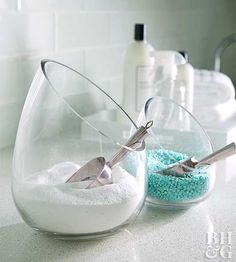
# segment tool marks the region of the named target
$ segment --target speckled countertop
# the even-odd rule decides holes
[[[0,261],[3,262],[31,262],[64,261],[68,262],[75,261],[83,262],[84,261],[139,261],[158,262],[163,261],[167,262],[172,261],[178,262],[205,261],[236,261],[236,158],[232,157],[225,161],[217,164],[217,175],[216,188],[210,197],[205,201],[189,209],[180,211],[170,211],[157,209],[147,206],[143,209],[141,213],[134,223],[114,236],[94,241],[70,241],[54,240],[41,235],[35,232],[25,225],[16,210],[11,196],[10,183],[10,173],[11,167],[12,149],[8,149],[0,152]],[[232,238],[231,243],[225,234],[224,244],[216,244],[213,249],[207,243],[207,232],[215,232],[215,239],[219,241],[219,233],[223,232],[227,233],[232,231]],[[227,258],[230,254],[232,258]]]

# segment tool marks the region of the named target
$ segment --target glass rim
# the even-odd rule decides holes
[[[48,82],[50,86],[58,97],[58,98],[62,100],[65,105],[78,117],[96,131],[103,136],[109,139],[115,144],[119,146],[121,146],[127,149],[128,150],[133,151],[133,149],[121,144],[117,141],[116,141],[111,137],[107,135],[103,132],[97,128],[89,121],[80,115],[60,94],[56,88],[54,86],[50,80],[50,78],[47,73],[46,70],[46,64],[51,63],[58,66],[61,66],[83,78],[91,84],[110,100],[111,100],[119,111],[130,121],[131,125],[131,128],[133,125],[137,131],[138,128],[136,124],[125,110],[107,93],[93,81],[83,74],[71,67],[61,62],[49,59],[42,59],[40,62],[40,67],[45,78]]]

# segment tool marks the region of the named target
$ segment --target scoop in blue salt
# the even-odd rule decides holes
[[[148,151],[148,196],[155,198],[165,201],[184,201],[193,200],[202,196],[208,191],[209,187],[209,176],[205,168],[198,168],[191,172],[183,176],[179,177],[174,176],[167,172],[174,172],[168,170],[163,174],[157,172],[163,170],[164,170],[171,166],[175,163],[189,158],[189,156],[185,154],[169,150],[157,149],[159,150],[153,149]]]

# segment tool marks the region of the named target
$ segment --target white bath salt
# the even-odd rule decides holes
[[[64,183],[79,167],[79,166],[71,162],[65,162],[56,165],[48,170],[36,174],[27,179],[24,184],[20,184],[15,191],[15,198],[18,205],[34,226],[42,230],[47,231],[65,234],[85,234],[101,232],[114,228],[122,224],[133,215],[137,207],[142,204],[144,196],[144,185],[140,185],[134,177],[121,167],[116,167],[112,170],[113,184],[103,186],[89,189],[80,189],[81,183]]]

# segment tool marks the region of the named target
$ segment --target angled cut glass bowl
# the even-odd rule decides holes
[[[60,238],[94,238],[111,234],[130,222],[140,211],[144,203],[146,192],[146,151],[132,152],[135,157],[135,164],[131,168],[124,160],[112,170],[114,184],[88,189],[80,188],[81,184],[75,183],[65,183],[70,176],[88,161],[96,157],[103,156],[108,161],[127,140],[131,134],[131,130],[135,131],[137,127],[123,109],[106,93],[94,83],[74,69],[55,61],[43,60],[31,85],[22,113],[17,134],[13,163],[12,192],[15,204],[24,221],[31,227],[41,232]]]
[[[194,157],[197,161],[212,153],[212,145],[209,137],[196,119],[183,107],[177,104],[173,101],[165,97],[157,96],[148,100],[138,118],[137,125],[144,123],[152,119],[154,123],[151,129],[151,135],[146,139],[146,144],[148,163],[148,190],[147,203],[157,206],[168,208],[182,208],[189,207],[205,199],[211,192],[214,186],[215,180],[215,165],[207,166],[195,169],[194,173],[189,174],[182,177],[175,177],[170,175],[169,171],[164,171],[169,167],[175,163],[180,162],[189,157]]]

